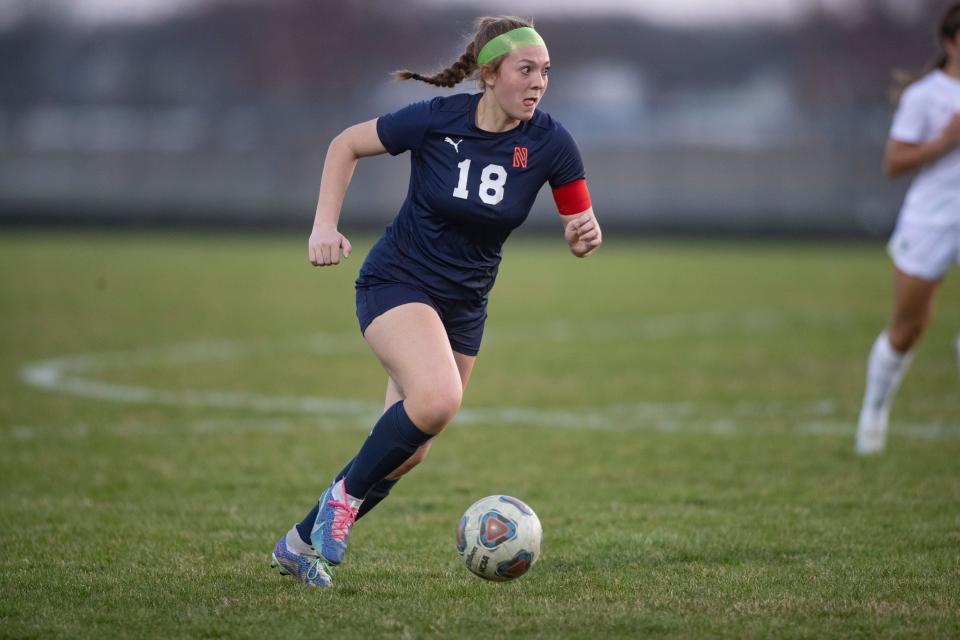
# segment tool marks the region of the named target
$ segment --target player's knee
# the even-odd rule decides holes
[[[408,412],[415,423],[426,432],[435,434],[440,432],[447,424],[453,420],[460,407],[462,399],[462,387],[458,384],[449,384],[439,388],[429,389],[414,397],[408,397],[406,403]]]
[[[912,318],[899,320],[892,325],[889,331],[889,338],[891,346],[897,351],[903,353],[908,351],[913,348],[923,333],[926,325],[925,319],[921,318]]]

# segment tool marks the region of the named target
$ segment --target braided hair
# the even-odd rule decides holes
[[[404,69],[393,72],[394,78],[400,80],[417,80],[440,87],[453,87],[465,79],[479,76],[480,67],[477,63],[477,55],[489,41],[502,34],[521,27],[533,27],[532,21],[510,16],[487,17],[477,18],[475,33],[462,55],[448,67],[430,76],[424,75]],[[490,67],[493,71],[497,71],[503,59],[502,55],[484,66]]]

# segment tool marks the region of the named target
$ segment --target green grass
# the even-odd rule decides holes
[[[569,257],[560,238],[511,240],[492,301],[487,336],[460,416],[441,437],[426,463],[399,484],[392,497],[358,525],[334,589],[313,591],[268,571],[269,551],[279,535],[303,514],[341,464],[356,451],[383,395],[385,376],[357,333],[352,284],[369,238],[346,265],[320,271],[307,266],[304,238],[221,235],[6,232],[0,243],[0,637],[54,637],[389,637],[958,637],[960,631],[960,396],[951,339],[960,326],[960,289],[955,276],[944,285],[935,318],[895,404],[888,453],[862,460],[851,453],[868,349],[888,316],[891,269],[880,245],[642,242],[610,236],[602,253],[584,262]],[[545,529],[542,561],[515,584],[484,583],[459,566],[454,547],[455,522],[474,499],[496,492],[518,495],[537,510]],[[144,402],[122,402],[30,386],[21,378],[24,365],[89,353],[94,359],[54,363],[82,390],[147,394]]]

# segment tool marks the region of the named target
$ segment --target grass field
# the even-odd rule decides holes
[[[443,434],[426,463],[401,482],[389,499],[358,524],[333,589],[309,590],[268,570],[269,553],[278,536],[304,514],[337,469],[355,452],[378,412],[386,378],[357,333],[351,284],[370,239],[339,269],[314,270],[305,261],[305,238],[244,235],[4,231],[0,240],[0,637],[135,637],[342,638],[403,637],[960,637],[960,384],[950,343],[960,324],[960,286],[956,272],[944,287],[935,319],[894,406],[889,451],[881,457],[860,460],[851,452],[868,348],[887,318],[891,269],[880,245],[641,242],[610,236],[602,253],[584,262],[570,258],[561,239],[508,242],[484,343],[460,417]],[[473,500],[492,493],[516,494],[537,510],[544,527],[544,555],[529,574],[513,584],[484,583],[458,565],[454,544],[456,520]]]

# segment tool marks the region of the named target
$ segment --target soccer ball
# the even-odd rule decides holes
[[[460,559],[471,572],[484,579],[495,581],[510,581],[526,573],[539,557],[542,533],[540,521],[532,509],[519,499],[504,495],[493,495],[481,499],[468,508],[459,521],[456,542]]]

